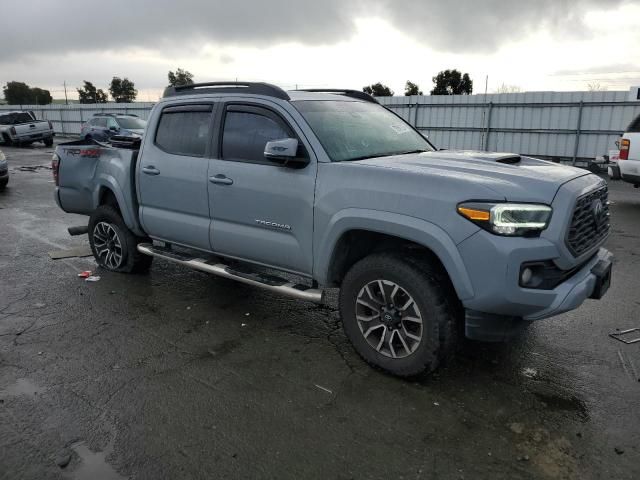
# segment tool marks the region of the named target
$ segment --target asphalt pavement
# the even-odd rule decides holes
[[[50,161],[52,149],[35,146],[27,148],[2,147],[10,166],[11,180],[5,192],[0,192],[0,479],[315,479],[640,479],[640,343],[627,345],[609,337],[609,333],[640,326],[640,191],[621,182],[610,183],[613,232],[607,246],[616,255],[612,285],[603,301],[588,301],[576,311],[533,324],[522,337],[508,344],[491,345],[465,342],[457,359],[428,378],[406,381],[370,369],[354,352],[343,333],[333,297],[320,307],[156,260],[149,275],[126,275],[100,271],[91,257],[51,260],[47,252],[86,245],[86,237],[69,237],[66,227],[86,224],[87,218],[63,213],[54,203]],[[87,283],[76,274],[93,269],[101,281]]]

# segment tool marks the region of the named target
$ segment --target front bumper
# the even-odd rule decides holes
[[[577,198],[601,186],[601,180],[592,174],[566,183],[558,192],[552,204],[554,210],[550,225],[539,237],[531,238],[497,236],[483,230],[476,233],[459,244],[458,248],[473,287],[473,297],[461,300],[468,312],[499,317],[519,319],[527,321],[544,319],[577,308],[597,290],[604,290],[598,269],[591,271],[601,262],[610,266],[612,254],[602,247],[607,238],[603,238],[576,258],[570,252],[565,241]],[[559,271],[572,272],[563,281],[550,290],[520,287],[521,266],[526,262],[551,261]]]

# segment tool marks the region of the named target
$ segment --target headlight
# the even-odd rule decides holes
[[[551,218],[552,208],[546,205],[509,203],[493,203],[469,202],[458,205],[457,210],[459,214],[481,227],[495,234],[507,236],[534,236],[546,229]]]

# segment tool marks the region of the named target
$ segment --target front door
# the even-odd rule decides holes
[[[313,252],[312,247],[314,194],[317,164],[312,152],[301,141],[302,137],[294,127],[287,113],[279,108],[255,104],[240,104],[233,102],[225,106],[220,123],[221,135],[218,144],[217,152],[213,152],[209,167],[210,193],[210,208],[212,216],[210,235],[214,251],[223,255],[246,260],[307,275],[312,273]],[[310,162],[306,167],[297,169],[280,166],[263,158],[266,142],[284,138],[297,138],[301,143],[300,155],[311,155]]]
[[[210,218],[208,192],[209,184],[207,178],[211,133],[213,104],[186,104],[165,107],[157,120],[157,125],[149,125],[148,132],[155,132],[155,137],[151,135],[146,136],[137,178],[140,195],[140,218],[145,231],[153,238],[204,250],[210,250],[209,235]]]

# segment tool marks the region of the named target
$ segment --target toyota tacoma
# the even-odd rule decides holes
[[[457,335],[484,341],[505,341],[529,324],[579,307],[587,298],[599,299],[608,291],[613,257],[603,246],[610,232],[608,193],[605,181],[587,171],[513,154],[466,151],[439,151],[408,123],[364,93],[351,90],[285,91],[269,84],[231,82],[168,87],[162,100],[154,106],[143,139],[115,136],[109,145],[83,140],[59,145],[53,158],[56,203],[66,212],[89,215],[86,230],[97,264],[116,273],[147,271],[155,257],[308,301],[322,303],[324,289],[339,287],[339,309],[344,330],[357,352],[370,364],[402,377],[433,371],[453,351]]]

